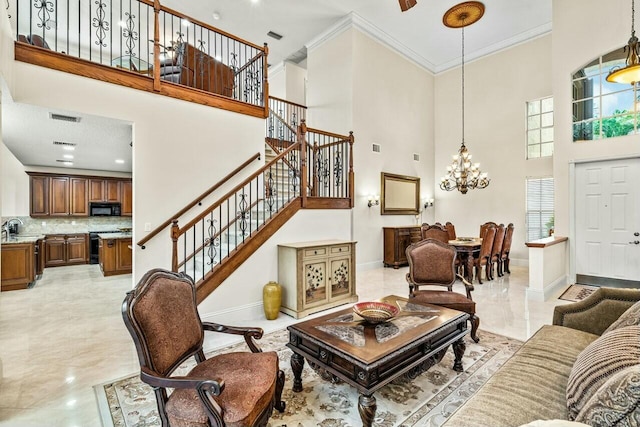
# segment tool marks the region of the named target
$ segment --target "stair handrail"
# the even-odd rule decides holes
[[[177,224],[177,219],[172,221],[173,223],[173,228],[178,227],[177,234],[175,234],[176,239],[187,230],[207,216],[212,211],[218,207],[228,199],[248,184],[278,161],[280,160],[291,151],[298,147],[298,142],[288,148],[262,167],[256,171],[212,204],[200,214],[180,228]],[[172,238],[176,232],[177,231],[172,231]],[[302,167],[302,161],[301,163],[301,169]]]
[[[176,220],[189,210],[201,202],[206,197],[226,183],[255,160],[261,160],[261,153],[259,152],[252,156],[200,195],[187,205],[157,227],[136,244],[142,248],[140,249],[145,249],[144,244],[153,238],[175,220]]]

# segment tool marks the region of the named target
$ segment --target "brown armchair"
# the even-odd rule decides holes
[[[446,222],[445,227],[448,233],[448,236],[449,240],[456,240],[457,236],[456,234],[455,227],[451,222]]]
[[[486,222],[480,226],[480,231],[479,236],[480,238],[484,238],[484,234],[489,227],[497,227],[497,224],[494,222]]]
[[[427,239],[429,238],[436,239],[448,245],[449,238],[449,234],[446,228],[440,224],[437,223],[432,225],[424,224],[421,227],[421,233],[422,239]]]
[[[246,426],[266,426],[274,407],[282,412],[286,406],[281,400],[285,374],[279,369],[277,353],[273,352],[262,352],[253,340],[262,337],[263,329],[232,327],[201,321],[196,308],[195,285],[188,276],[159,269],[154,269],[145,274],[136,287],[126,295],[122,308],[123,319],[135,343],[141,367],[140,379],[154,388],[159,412],[163,427]],[[205,330],[223,333],[242,335],[251,352],[239,352],[220,354],[206,359],[202,348]],[[171,376],[175,369],[193,355],[197,364],[186,376]],[[167,388],[174,389],[168,397]]]
[[[408,246],[406,250],[407,259],[409,263],[409,272],[405,277],[409,285],[409,298],[417,302],[427,303],[465,312],[470,315],[471,331],[470,336],[476,342],[480,341],[477,335],[479,320],[475,313],[475,303],[472,299],[471,292],[474,288],[472,284],[468,282],[456,272],[455,262],[457,254],[455,248],[436,239],[426,239]],[[456,279],[460,279],[465,286],[466,296],[452,291]],[[447,291],[437,290],[421,290],[422,286],[433,286],[446,287]]]

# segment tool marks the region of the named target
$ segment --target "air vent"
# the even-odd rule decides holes
[[[378,154],[381,150],[381,146],[378,144],[374,144],[376,143],[372,144],[372,151],[374,152],[378,152]]]
[[[415,153],[414,152],[413,157],[414,161],[420,161],[420,155]]]
[[[50,113],[50,118],[53,120],[57,120],[69,122],[76,122],[76,123],[80,121],[80,117],[71,116],[53,113]]]
[[[277,40],[283,39],[282,38],[283,36],[279,34],[272,31],[269,31],[267,34],[268,36],[273,38]]]
[[[57,141],[53,141],[53,145],[63,146],[68,147],[74,147],[78,144],[74,143]]]

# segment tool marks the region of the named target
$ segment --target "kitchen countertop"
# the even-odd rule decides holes
[[[23,235],[17,234],[19,235],[13,235],[8,238],[3,237],[0,241],[1,244],[12,244],[31,243],[35,242],[40,239],[44,239],[44,234],[40,235]]]
[[[128,232],[114,232],[112,233],[100,233],[99,232],[98,237],[102,239],[123,239],[132,238],[132,233]]]

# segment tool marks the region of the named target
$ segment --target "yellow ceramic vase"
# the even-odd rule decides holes
[[[263,306],[265,315],[267,320],[275,320],[278,316],[282,300],[282,289],[281,285],[273,281],[271,281],[264,285],[263,290]]]

